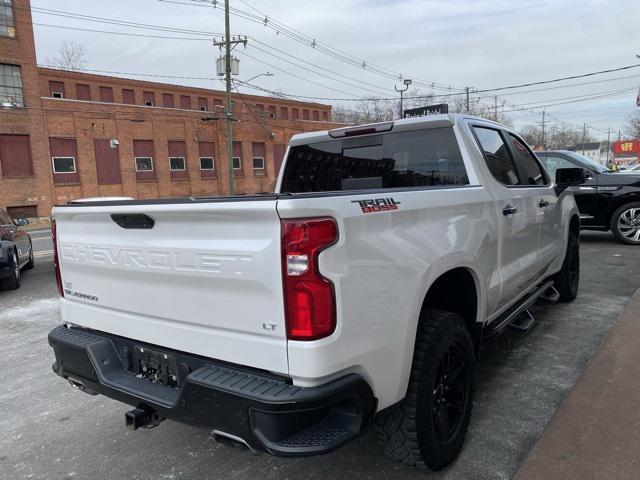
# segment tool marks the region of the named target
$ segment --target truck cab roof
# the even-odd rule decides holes
[[[407,118],[389,121],[358,125],[353,125],[336,129],[303,133],[294,135],[289,142],[291,146],[301,145],[332,140],[336,138],[383,133],[392,131],[397,132],[431,128],[449,127],[458,123],[462,120],[470,120],[493,125],[500,128],[504,128],[504,126],[487,119],[471,115],[456,113],[442,114]]]

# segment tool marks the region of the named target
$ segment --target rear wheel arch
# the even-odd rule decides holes
[[[423,300],[420,313],[427,309],[445,311],[457,314],[463,319],[477,348],[479,347],[481,335],[481,322],[479,317],[480,309],[480,285],[476,272],[467,267],[457,267],[440,274],[436,280],[430,285]]]

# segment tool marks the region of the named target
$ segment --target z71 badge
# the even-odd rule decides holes
[[[356,200],[350,202],[359,204],[361,208],[363,213],[370,213],[387,211],[398,210],[401,203],[396,201],[392,198],[380,198],[376,199],[372,199]]]

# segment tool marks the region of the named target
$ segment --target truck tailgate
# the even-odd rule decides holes
[[[61,313],[65,322],[190,353],[281,373],[288,372],[281,271],[280,226],[275,199],[222,202],[167,204],[137,204],[117,206],[65,206],[54,209],[62,280],[65,292]],[[111,215],[146,215],[155,221],[153,228],[122,228]]]

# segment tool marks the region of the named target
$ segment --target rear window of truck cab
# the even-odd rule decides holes
[[[452,127],[345,138],[291,147],[287,158],[281,192],[292,193],[371,189],[393,189],[411,187],[425,187],[469,184],[466,170]]]

